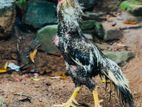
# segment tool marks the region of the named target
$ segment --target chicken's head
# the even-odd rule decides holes
[[[63,21],[63,22],[68,24],[68,26],[74,26],[72,25],[78,26],[79,25],[78,22],[81,18],[81,16],[83,12],[82,11],[82,7],[79,5],[78,0],[58,0],[59,2],[58,3],[57,12],[59,21]]]
[[[58,0],[58,5],[62,6],[62,10],[64,8],[65,9],[71,7],[75,7],[75,2],[76,4],[77,0]]]

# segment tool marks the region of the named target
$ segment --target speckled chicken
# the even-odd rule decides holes
[[[58,22],[58,31],[57,35],[54,39],[54,42],[62,54],[64,58],[66,66],[67,73],[71,76],[76,88],[75,89],[71,97],[67,102],[60,105],[55,105],[53,106],[60,107],[77,107],[78,103],[75,99],[77,97],[78,93],[80,90],[82,85],[84,85],[90,89],[90,91],[92,91],[94,99],[94,107],[101,107],[100,101],[98,96],[96,84],[92,81],[92,77],[94,77],[98,75],[105,77],[111,81],[114,85],[119,93],[121,97],[120,97],[124,105],[124,106],[133,107],[133,98],[131,92],[129,88],[127,79],[125,77],[122,72],[120,67],[114,62],[106,57],[99,49],[96,45],[89,40],[85,38],[80,28],[79,23],[81,19],[82,14],[83,14],[81,6],[78,4],[77,0],[59,0],[58,7],[57,6]]]

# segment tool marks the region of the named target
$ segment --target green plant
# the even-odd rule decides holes
[[[27,3],[27,0],[16,0],[16,4],[20,7],[22,8],[23,6],[24,8]]]

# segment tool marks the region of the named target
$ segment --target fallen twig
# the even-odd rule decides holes
[[[121,27],[118,29],[122,30],[135,29],[137,29],[142,28],[142,25],[133,25],[133,26]]]

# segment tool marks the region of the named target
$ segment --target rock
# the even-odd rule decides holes
[[[44,25],[57,23],[56,11],[56,7],[54,3],[49,2],[46,0],[30,0],[28,3],[28,4],[25,15],[24,16],[24,23],[32,26],[35,28],[40,28],[44,26]]]
[[[127,11],[135,16],[142,16],[142,1],[140,0],[129,0],[122,2],[120,6],[120,9],[124,11]]]
[[[94,38],[97,37],[102,39],[106,41],[116,40],[121,38],[123,35],[122,31],[118,28],[111,25],[109,27],[108,23],[103,23],[103,25],[100,23],[94,20],[85,20],[87,21],[82,21],[80,25],[83,32],[83,33],[94,34],[95,37],[92,38]]]
[[[78,0],[81,5],[86,9],[84,10],[93,10],[93,9],[95,5],[97,0]]]
[[[121,39],[119,38],[123,37],[123,34],[121,30],[116,26],[117,27],[112,26],[112,24],[109,25],[108,23],[103,23],[104,32],[106,33],[99,35],[95,35],[97,36],[105,41],[109,41]]]
[[[87,33],[90,34],[90,33],[95,35],[96,36],[100,37],[104,35],[104,29],[101,23],[98,22],[94,20],[85,20],[87,21],[82,21],[80,25],[83,32],[83,33]]]
[[[13,25],[15,21],[15,11],[14,0],[0,0],[0,38],[4,38],[10,35],[11,31],[12,31]]]
[[[49,53],[56,53],[58,51],[54,44],[52,42],[53,37],[56,35],[57,31],[57,25],[48,25],[44,27],[39,30],[38,30],[35,40],[39,41],[40,46],[41,44],[41,48],[44,52],[45,51]]]
[[[123,38],[123,34],[121,30],[116,28],[112,29],[108,29],[110,28],[106,29],[105,30],[105,34],[103,38],[103,40],[108,41],[117,40],[121,38],[122,36]]]
[[[104,54],[109,58],[116,62],[117,64],[122,65],[129,61],[130,59],[134,58],[135,55],[131,52],[129,51],[114,51],[116,52],[108,51],[103,51]]]

